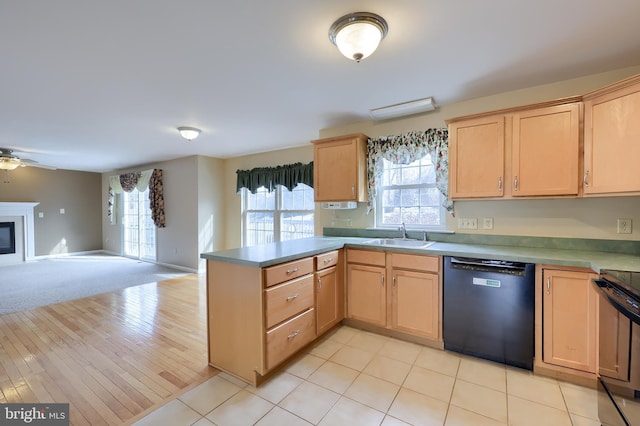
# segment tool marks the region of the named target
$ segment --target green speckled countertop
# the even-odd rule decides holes
[[[373,246],[365,242],[373,238],[388,237],[387,235],[374,235],[366,236],[361,233],[358,237],[346,236],[330,236],[314,237],[256,246],[205,253],[201,254],[201,258],[258,267],[265,267],[345,247],[349,247],[373,250],[387,250],[409,253],[450,256],[472,257],[564,266],[586,267],[598,272],[603,269],[609,269],[640,272],[640,256],[637,251],[637,242],[611,241],[522,237],[495,237],[466,241],[464,236],[455,237],[451,235],[429,236],[429,240],[437,241],[427,248],[406,248]],[[616,252],[612,246],[628,252]]]

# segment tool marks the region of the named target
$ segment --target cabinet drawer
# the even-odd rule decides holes
[[[265,286],[268,287],[308,274],[313,272],[314,268],[312,257],[302,259],[277,265],[271,267],[265,268]]]
[[[266,366],[267,370],[272,369],[288,357],[307,344],[315,339],[316,335],[315,316],[315,309],[310,309],[267,332],[266,339]]]
[[[313,307],[314,301],[314,296],[313,275],[309,275],[304,277],[272,287],[265,290],[266,309],[266,328],[270,328],[275,325],[309,308]]]
[[[320,270],[336,265],[338,261],[338,251],[336,250],[316,256],[316,270]]]
[[[348,249],[347,254],[347,261],[351,263],[357,263],[380,266],[385,266],[385,252],[381,251],[373,251],[352,249]]]
[[[397,253],[392,253],[392,267],[397,268],[425,271],[434,272],[438,273],[440,269],[440,258],[436,256],[424,256],[407,254]]]

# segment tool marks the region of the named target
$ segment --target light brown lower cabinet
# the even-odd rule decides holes
[[[347,249],[347,317],[365,324],[402,333],[404,337],[413,336],[434,341],[441,340],[441,281],[440,270],[441,258],[437,256],[419,255],[403,253]]]
[[[347,268],[347,309],[349,317],[383,327],[386,325],[386,302],[385,271],[385,267],[355,264],[349,264]]]
[[[207,309],[209,364],[254,385],[261,383],[266,377],[297,352],[342,320],[344,316],[344,303],[342,249],[263,268],[221,261],[207,260]]]
[[[315,279],[316,297],[315,301],[316,311],[317,335],[319,336],[329,330],[344,318],[344,277],[343,250],[337,250],[317,256],[316,257],[316,270]]]
[[[542,305],[542,361],[546,364],[595,374],[597,366],[597,324],[598,294],[591,280],[598,275],[589,271],[566,270],[543,268],[541,277]]]

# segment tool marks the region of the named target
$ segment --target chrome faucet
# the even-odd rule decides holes
[[[406,227],[404,222],[402,222],[401,226],[398,228],[401,232],[402,233],[402,237],[403,239],[407,239],[407,234]]]

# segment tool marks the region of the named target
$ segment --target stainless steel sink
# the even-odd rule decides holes
[[[382,238],[380,239],[375,239],[364,242],[364,244],[383,246],[393,247],[412,248],[427,248],[435,242],[433,241],[425,241],[409,239],[395,238]]]

